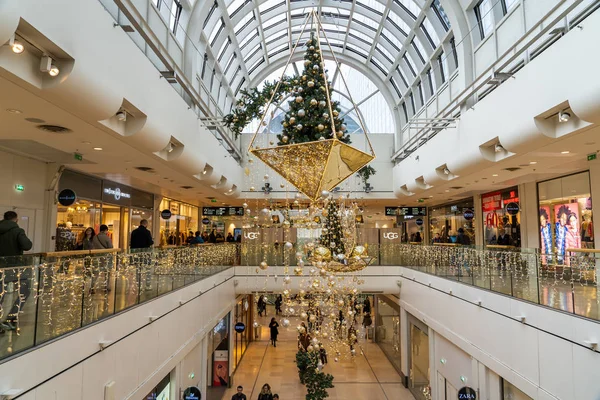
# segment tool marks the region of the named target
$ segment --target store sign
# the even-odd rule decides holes
[[[418,226],[422,226],[424,222],[422,218],[417,218],[415,221],[416,225]]]
[[[476,400],[477,398],[476,391],[473,389],[469,387],[462,387],[458,392],[458,399],[461,400]]]
[[[179,215],[180,213],[180,203],[175,202],[171,202],[169,208],[172,213],[176,215]]]
[[[103,191],[104,191],[104,194],[108,195],[113,196],[116,201],[118,201],[122,199],[129,199],[131,198],[131,194],[124,192],[122,192],[120,188],[111,188],[105,187]]]
[[[496,210],[502,209],[502,196],[501,192],[495,192],[493,193],[489,193],[482,196],[482,207],[484,212],[490,212]]]
[[[202,214],[206,216],[244,216],[244,207],[203,207]]]
[[[383,238],[386,239],[391,240],[398,239],[399,235],[397,232],[384,232],[383,234]]]
[[[463,215],[465,219],[469,221],[473,219],[474,218],[474,214],[473,210],[469,209],[465,209],[463,212]]]
[[[244,232],[244,238],[248,240],[254,240],[258,238],[260,234],[259,232]]]
[[[171,218],[172,214],[172,212],[170,210],[166,209],[162,211],[161,212],[161,218],[165,220],[169,220]]]
[[[507,204],[506,204],[505,208],[507,213],[510,215],[516,215],[519,213],[520,209],[519,204],[515,202],[511,202]]]
[[[391,207],[385,207],[385,216],[395,216],[402,215],[406,217],[417,216],[427,216],[427,207]]]
[[[75,203],[75,202],[77,198],[76,194],[73,190],[69,189],[63,189],[58,195],[58,203],[64,206],[69,206]]]
[[[210,220],[207,218],[203,218],[202,220],[202,224],[206,225],[210,224]]]
[[[188,387],[183,393],[183,399],[186,400],[200,400],[201,398],[201,394],[200,390],[196,387]]]
[[[245,330],[245,324],[242,322],[237,322],[234,327],[234,330],[238,333],[243,333]]]

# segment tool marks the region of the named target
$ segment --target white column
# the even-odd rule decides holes
[[[155,247],[160,245],[160,232],[161,214],[160,205],[164,196],[155,194],[154,197],[153,224],[152,222],[152,235],[154,242]]]
[[[436,359],[437,359],[435,343],[436,337],[436,332],[430,327],[428,327],[429,363],[429,385],[431,389],[431,399],[437,399],[441,398],[439,395],[441,389],[437,386],[439,386],[437,368]]]
[[[46,186],[44,194],[44,211],[42,217],[42,238],[41,249],[34,249],[37,251],[55,251],[56,222],[57,216],[57,190],[59,181],[63,170],[63,166],[56,164],[48,164],[46,171]]]
[[[537,193],[537,182],[530,182],[528,183],[519,185],[518,188],[519,201],[521,210],[520,216],[521,232],[521,244],[522,248],[539,248],[540,244],[540,238],[539,215]]]
[[[408,379],[410,370],[408,361],[409,359],[410,348],[408,340],[409,332],[408,314],[407,314],[406,310],[401,307],[400,310],[400,325],[401,355],[401,371]]]
[[[473,196],[474,209],[473,209],[475,221],[474,227],[475,231],[475,246],[483,246],[484,242],[483,233],[483,219],[482,202],[481,195],[477,195]]]

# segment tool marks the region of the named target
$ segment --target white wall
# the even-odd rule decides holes
[[[402,308],[422,321],[435,331],[435,364],[433,369],[441,371],[446,378],[455,382],[457,375],[465,373],[470,386],[477,390],[485,387],[485,374],[478,377],[475,372],[482,369],[476,362],[505,379],[534,399],[590,400],[600,398],[600,383],[595,372],[600,364],[600,353],[592,351],[587,342],[600,340],[600,332],[598,323],[504,296],[412,270],[403,269],[400,303]],[[475,361],[469,376],[468,357],[472,357]],[[439,361],[442,356],[449,362],[443,367]],[[519,315],[527,317],[525,325],[518,320]],[[482,307],[477,305],[478,300],[482,302]],[[456,348],[449,346],[450,341]]]
[[[49,221],[45,218],[56,219],[56,210],[50,210],[46,200],[54,198],[54,192],[45,192],[57,167],[55,164],[48,164],[28,158],[0,151],[0,201],[0,220],[5,211],[14,210],[20,216],[19,223],[26,231],[33,244],[32,252],[40,252],[47,249],[46,241],[50,240],[47,236],[50,231],[44,227]],[[14,186],[18,184],[25,186],[23,191],[17,191]]]
[[[115,381],[115,399],[141,399],[165,376],[176,368],[176,393],[180,393],[178,388],[193,385],[205,386],[206,375],[202,370],[206,352],[199,345],[206,334],[225,315],[232,309],[235,303],[233,280],[233,268],[206,279],[131,309],[123,313],[49,343],[31,352],[25,353],[10,361],[0,364],[0,393],[13,389],[28,389],[40,385],[19,398],[23,400],[46,399],[77,400],[104,400],[104,386]],[[99,350],[99,341],[107,341],[111,343],[104,351]],[[189,377],[190,371],[195,373],[195,379]],[[151,323],[149,316],[158,317]]]

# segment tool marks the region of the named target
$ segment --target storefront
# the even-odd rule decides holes
[[[464,230],[464,235],[467,239],[469,244],[475,245],[475,215],[473,205],[473,198],[468,198],[452,203],[429,208],[429,220],[430,232],[429,241],[433,243],[457,243],[460,229]]]
[[[209,234],[214,232],[216,242],[237,241],[241,241],[241,237],[243,218],[245,211],[243,207],[203,207],[202,210],[203,231]],[[273,223],[278,223],[282,221],[283,215],[273,215]]]
[[[220,320],[210,332],[208,338],[208,355],[207,382],[209,385],[207,396],[208,399],[220,399],[222,396],[222,389],[229,387],[230,377],[229,363],[230,355],[229,341],[230,339],[230,315],[229,313]]]
[[[147,229],[151,229],[153,210],[154,195],[117,183],[81,174],[67,169],[62,175],[59,184],[59,192],[57,208],[57,222],[55,251],[62,251],[76,250],[81,247],[84,231],[89,227],[93,228],[95,232],[99,232],[100,225],[104,224],[108,226],[111,239],[115,248],[127,248],[129,244],[130,233],[139,226],[140,220],[145,219],[150,223]]]
[[[424,400],[431,399],[430,372],[429,355],[430,351],[429,344],[428,327],[420,321],[409,314],[409,342],[410,346],[409,361],[409,389],[413,395],[418,400]]]
[[[400,374],[401,372],[401,353],[400,330],[400,307],[397,300],[389,295],[375,295],[375,305],[376,309],[375,313],[375,340],[388,359]]]
[[[425,207],[385,207],[385,216],[396,216],[396,227],[401,229],[400,239],[401,243],[420,243],[425,242],[426,238],[425,231],[426,226],[427,208]]]
[[[171,385],[171,373],[162,379],[157,386],[152,389],[144,398],[144,400],[168,400],[172,398],[175,391],[173,389],[173,385]]]
[[[566,249],[594,248],[592,204],[590,185],[590,176],[588,171],[538,183],[538,203],[540,226],[540,250],[542,254],[556,253],[556,263],[563,264]],[[552,258],[548,255],[543,261],[552,262]]]
[[[199,231],[199,207],[171,199],[165,198],[161,201],[160,208],[161,213],[160,224],[160,238],[159,243],[161,246],[168,245],[185,245],[190,237],[194,237],[196,231]],[[166,210],[170,211],[170,214],[161,212]]]
[[[250,329],[252,322],[252,312],[251,308],[252,302],[252,298],[249,294],[238,298],[235,309],[234,328],[234,345],[233,368],[236,369],[240,362],[251,340],[251,334]]]
[[[520,225],[521,219],[520,205],[518,191],[519,190],[515,187],[504,190],[488,193],[482,195],[482,205],[484,243],[487,246],[500,246],[521,247],[521,229]]]

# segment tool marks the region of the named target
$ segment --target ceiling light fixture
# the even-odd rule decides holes
[[[501,144],[497,143],[494,148],[494,150],[496,153],[500,152],[505,151],[505,150]]]
[[[565,111],[560,111],[558,114],[558,118],[559,122],[568,122],[571,116],[570,113],[569,113]]]
[[[100,151],[104,150],[103,149],[102,147],[94,147],[93,150]]]
[[[9,43],[9,45],[14,53],[16,54],[20,54],[24,52],[24,45],[16,39],[15,35],[14,35],[10,38]]]
[[[88,141],[83,141],[80,143],[88,145],[92,143]]]
[[[530,165],[534,165],[538,163],[535,161],[530,161],[529,163]]]
[[[167,150],[168,154],[169,153],[173,152],[174,148],[172,143],[169,143],[166,150]]]
[[[60,71],[58,67],[54,64],[54,60],[49,56],[45,55],[41,57],[40,67],[40,71],[43,72],[47,72],[50,76],[54,77],[59,75]]]
[[[55,77],[59,75],[60,71],[58,67],[52,63],[51,67],[48,73],[49,73],[50,76]]]
[[[447,167],[443,169],[443,172],[445,175],[449,175],[450,173],[449,169]]]
[[[494,174],[491,176],[496,177],[498,176],[498,174]]]
[[[127,118],[127,116],[126,112],[121,110],[122,111],[117,112],[116,115],[117,119],[120,121],[125,122]]]
[[[568,154],[571,152],[569,151],[562,151],[561,154]]]
[[[7,112],[15,114],[21,114],[22,112],[21,110],[15,109],[6,109]]]

